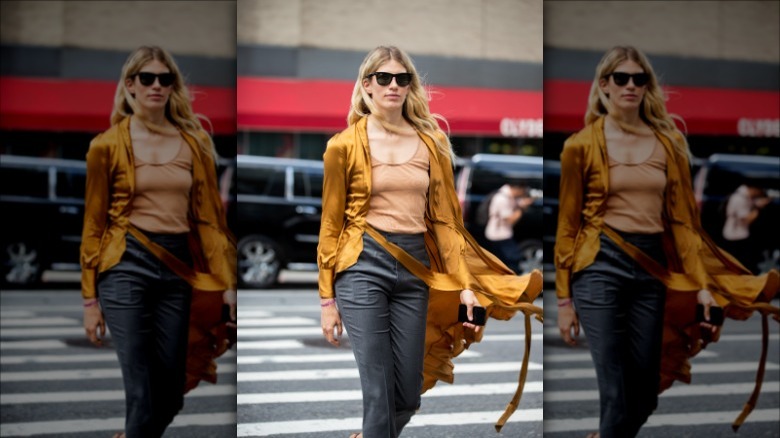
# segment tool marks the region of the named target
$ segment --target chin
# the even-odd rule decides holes
[[[383,105],[381,105],[382,108],[386,110],[398,110],[403,108],[403,102],[388,102]]]

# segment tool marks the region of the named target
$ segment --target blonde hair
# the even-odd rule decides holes
[[[588,106],[585,116],[585,125],[591,124],[599,118],[615,111],[607,95],[601,90],[600,81],[615,70],[619,64],[628,60],[637,63],[649,77],[649,81],[645,86],[645,91],[639,113],[641,119],[653,129],[673,140],[676,145],[678,137],[682,139],[684,150],[688,150],[687,142],[673,120],[680,120],[684,124],[683,118],[668,113],[665,104],[665,95],[658,83],[657,77],[648,59],[641,51],[631,46],[616,46],[606,52],[597,66],[589,97]],[[630,132],[636,132],[635,128],[627,125],[618,119],[614,119],[623,130]]]
[[[165,115],[168,121],[195,139],[203,151],[211,156],[216,158],[216,152],[211,138],[201,124],[200,118],[210,125],[209,119],[204,116],[193,112],[190,93],[185,84],[181,73],[172,56],[165,50],[157,46],[142,46],[131,53],[124,64],[115,94],[114,103],[110,119],[111,125],[115,125],[125,118],[135,114],[142,114],[141,107],[127,88],[126,79],[134,80],[134,78],[147,63],[156,60],[165,65],[175,77],[170,96],[166,104]],[[141,119],[145,126],[154,132],[163,132],[162,128],[142,118]]]
[[[410,57],[400,49],[394,46],[379,46],[369,52],[361,64],[356,82],[353,91],[351,105],[347,120],[348,124],[352,125],[362,118],[373,114],[386,130],[397,133],[398,129],[392,126],[380,117],[371,97],[363,86],[363,82],[369,74],[374,73],[379,66],[392,60],[401,64],[412,77],[407,96],[402,111],[404,119],[420,132],[432,138],[440,152],[450,157],[454,166],[455,156],[448,137],[440,127],[437,121],[440,120],[448,126],[446,119],[440,115],[431,113],[428,104],[428,95]]]

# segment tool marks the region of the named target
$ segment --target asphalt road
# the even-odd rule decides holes
[[[692,383],[688,385],[677,382],[660,396],[659,405],[639,434],[639,438],[656,438],[775,437],[780,436],[780,350],[778,342],[778,324],[770,319],[770,340],[766,370],[761,393],[754,411],[736,434],[731,431],[731,424],[741,410],[753,390],[760,351],[761,317],[756,315],[747,321],[726,320],[720,341],[709,346],[692,360]],[[557,326],[557,308],[554,290],[549,290],[544,293],[545,311],[544,350],[545,375],[544,410],[544,436],[554,438],[575,437],[580,438],[598,429],[599,405],[596,379],[585,336],[582,332],[577,347],[569,347],[562,342]]]
[[[362,413],[359,380],[347,338],[341,349],[327,345],[320,335],[316,287],[311,274],[288,275],[283,286],[263,291],[242,290],[239,295],[239,348],[220,358],[219,384],[205,384],[186,396],[184,408],[165,437],[210,438],[241,436],[270,436],[311,438],[340,437],[359,430]],[[0,436],[75,437],[106,437],[122,429],[124,412],[121,377],[110,340],[104,349],[90,346],[83,335],[79,292],[71,285],[55,290],[3,290],[0,302]],[[521,405],[499,436],[492,427],[514,391],[522,354],[522,319],[518,317],[509,322],[489,321],[485,339],[455,361],[455,385],[440,384],[424,396],[422,408],[402,434],[402,438],[491,437],[581,437],[598,427],[598,393],[584,334],[576,348],[565,346],[558,337],[554,291],[545,291],[546,313],[543,343],[541,324],[534,323],[534,341],[530,358],[532,364]],[[660,396],[659,406],[638,437],[780,437],[780,349],[777,323],[770,321],[770,348],[762,392],[755,410],[735,436],[729,427],[752,392],[760,349],[760,318],[754,317],[745,322],[727,320],[721,340],[693,359],[693,382],[689,385],[677,384]]]
[[[362,405],[357,369],[347,340],[338,349],[324,342],[319,323],[320,311],[316,285],[299,284],[267,291],[241,291],[239,297],[238,437],[268,436],[309,438],[344,437],[361,429]],[[421,409],[401,434],[402,438],[542,437],[542,361],[541,323],[533,322],[534,340],[530,358],[531,365],[520,407],[498,436],[492,426],[500,416],[515,390],[523,352],[523,321],[521,315],[508,322],[489,320],[484,340],[455,360],[455,384],[440,383],[423,396]]]
[[[123,387],[116,355],[109,338],[106,346],[99,348],[92,346],[85,338],[81,320],[82,312],[80,292],[71,286],[56,290],[4,290],[0,295],[0,437],[18,436],[106,438],[123,429],[125,412]],[[185,406],[164,436],[175,438],[210,438],[235,437],[236,382],[235,377],[236,355],[233,349],[218,360],[218,385],[203,383],[185,397]]]

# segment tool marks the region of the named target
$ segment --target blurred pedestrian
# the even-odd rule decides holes
[[[514,239],[514,226],[522,217],[523,213],[535,200],[528,195],[528,188],[517,183],[506,183],[489,199],[487,224],[485,230],[485,237],[489,244],[489,248],[509,267],[519,274],[521,258],[518,244]]]
[[[555,255],[559,329],[565,342],[573,346],[582,322],[595,366],[601,403],[599,430],[588,437],[634,437],[657,405],[657,394],[675,379],[690,380],[688,359],[702,348],[702,342],[718,339],[719,329],[711,319],[715,306],[726,306],[730,317],[748,318],[756,301],[767,302],[777,293],[778,272],[757,278],[714,244],[702,229],[692,193],[687,142],[666,110],[664,96],[647,57],[633,47],[616,47],[608,51],[597,66],[585,118],[586,128],[567,139],[561,157],[560,207]],[[696,303],[703,305],[704,321],[696,322]]]
[[[227,229],[216,181],[214,145],[192,110],[191,101],[181,73],[170,54],[160,47],[140,47],[129,56],[123,67],[115,96],[110,128],[92,141],[87,156],[87,180],[81,253],[84,326],[91,343],[100,346],[108,324],[122,371],[126,400],[125,431],[113,436],[133,438],[160,437],[183,405],[188,345],[188,332],[193,284],[204,290],[224,290],[222,294],[211,292],[196,293],[219,297],[216,309],[202,316],[220,315],[219,301],[230,306],[231,319],[235,319],[235,249],[232,237]],[[211,272],[209,276],[194,272],[193,267],[199,271]],[[190,354],[198,353],[197,348],[191,348]]]
[[[761,259],[760,248],[756,241],[755,236],[751,235],[751,225],[757,220],[762,209],[772,201],[766,195],[765,191],[754,182],[746,181],[737,188],[733,194],[729,196],[726,206],[725,219],[723,230],[724,248],[734,255],[749,269],[755,273],[759,272],[758,264]]]
[[[542,310],[530,304],[541,289],[541,274],[537,271],[519,278],[497,258],[483,250],[465,230],[454,186],[453,155],[449,140],[429,110],[427,95],[409,56],[396,47],[379,47],[371,51],[360,66],[348,119],[349,127],[331,139],[324,155],[323,211],[318,250],[319,278],[323,333],[329,342],[338,346],[344,320],[360,374],[363,397],[363,431],[351,437],[397,437],[420,405],[420,393],[440,379],[451,381],[452,373],[449,360],[482,335],[473,318],[475,307],[485,306],[488,315],[508,319],[518,308],[528,316]],[[469,321],[458,324],[458,303],[466,304]]]

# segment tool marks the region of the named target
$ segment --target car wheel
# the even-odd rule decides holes
[[[528,273],[536,269],[541,271],[543,267],[543,246],[542,241],[534,239],[528,239],[520,242],[518,245],[521,256],[521,259],[519,265],[519,269],[521,273]]]
[[[36,284],[40,280],[42,273],[41,262],[41,258],[35,246],[27,242],[12,242],[4,245],[2,279],[3,283],[18,286],[27,286]]]
[[[242,238],[238,245],[238,278],[242,286],[250,288],[267,288],[275,284],[281,269],[281,260],[280,253],[275,243],[270,239],[266,237],[258,235],[252,235]]]

